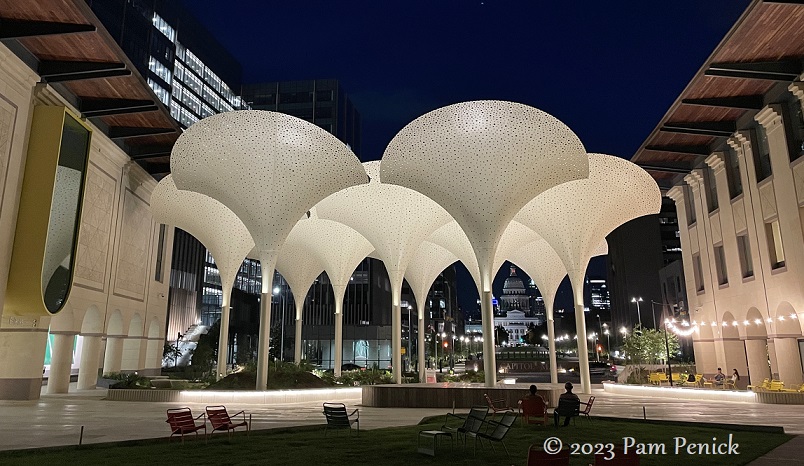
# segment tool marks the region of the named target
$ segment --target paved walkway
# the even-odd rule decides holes
[[[0,401],[0,450],[18,449],[78,444],[81,425],[84,429],[83,443],[95,443],[161,437],[167,436],[168,430],[164,421],[166,408],[177,407],[174,403],[116,402],[103,400],[107,390],[99,389],[92,391],[76,391],[63,395],[43,395],[39,401]],[[804,405],[773,405],[712,401],[677,400],[609,394],[596,388],[592,414],[630,418],[642,418],[644,405],[648,419],[657,419],[737,424],[770,425],[782,425],[787,433],[804,435]],[[305,402],[264,405],[232,405],[227,408],[236,411],[243,409],[252,416],[254,429],[323,424],[320,402]],[[369,429],[417,424],[424,416],[445,414],[445,408],[428,409],[376,408],[360,407],[361,429]],[[777,466],[801,463],[799,453],[804,447],[804,437],[797,438],[754,463],[760,465],[772,463]],[[199,414],[205,409],[203,403],[188,403],[190,409]],[[348,406],[359,405],[360,399],[346,402]]]

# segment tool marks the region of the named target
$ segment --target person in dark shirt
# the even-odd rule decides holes
[[[559,400],[559,405],[561,407],[562,401],[567,402],[573,403],[578,405],[580,404],[580,400],[578,396],[572,392],[573,386],[569,381],[565,385],[566,392],[560,395]],[[554,411],[554,423],[557,428],[559,424],[559,411],[557,407]],[[568,427],[571,417],[571,416],[566,416],[563,425]]]
[[[531,385],[529,388],[529,394],[524,397],[525,398],[538,398],[543,400],[541,401],[544,401],[542,397],[537,393],[537,389],[536,385]]]

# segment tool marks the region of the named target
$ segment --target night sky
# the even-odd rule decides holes
[[[184,0],[184,4],[242,65],[244,83],[291,80],[338,78],[362,116],[362,160],[379,160],[387,143],[405,124],[428,111],[457,102],[481,99],[511,100],[540,108],[565,122],[580,138],[587,150],[630,158],[747,6],[750,0],[600,1],[473,0],[379,1],[341,1]],[[565,280],[556,307],[571,306],[571,297]],[[463,297],[462,308],[474,308],[472,292]],[[606,273],[599,261],[590,268],[590,273]]]

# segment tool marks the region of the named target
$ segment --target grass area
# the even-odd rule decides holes
[[[361,431],[358,437],[345,431],[331,431],[325,438],[323,426],[276,429],[252,432],[249,438],[242,433],[229,438],[225,434],[216,434],[206,445],[203,440],[187,439],[183,444],[175,439],[170,444],[165,439],[82,446],[0,452],[0,464],[29,466],[33,464],[61,465],[130,464],[146,464],[229,465],[265,464],[278,465],[433,465],[438,464],[461,465],[525,465],[529,444],[542,445],[547,437],[559,437],[566,447],[573,442],[623,444],[623,437],[634,437],[637,442],[667,444],[667,454],[662,456],[642,456],[641,465],[683,465],[696,464],[737,466],[746,464],[793,437],[782,433],[742,430],[721,426],[714,428],[697,425],[600,419],[578,419],[577,424],[562,428],[515,425],[505,440],[512,457],[507,458],[501,446],[495,454],[487,443],[473,455],[471,442],[467,447],[458,446],[452,451],[445,441],[434,458],[416,453],[417,431],[440,428],[443,417],[423,421],[421,425]],[[739,445],[739,455],[703,456],[673,455],[674,437],[683,436],[689,442],[711,443],[714,436],[718,442],[727,441],[729,433]],[[585,466],[595,461],[591,455],[572,456],[571,465]]]

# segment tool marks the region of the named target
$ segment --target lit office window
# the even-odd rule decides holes
[[[154,81],[148,77],[147,82],[148,84],[160,100],[166,105],[170,105],[170,95],[168,91]]]
[[[201,114],[201,100],[191,93],[187,92],[183,94],[182,103],[190,109],[194,114],[199,115]]]
[[[191,89],[197,93],[195,94],[201,95],[203,91],[203,85],[201,80],[193,73],[188,72],[185,75],[184,83]]]
[[[222,81],[217,75],[208,68],[206,67],[204,77],[205,81],[209,84],[209,86],[217,91],[220,91]]]
[[[178,61],[174,63],[174,78],[176,78],[181,81],[184,81],[185,77],[185,67]]]
[[[209,86],[205,85],[203,87],[203,93],[202,95],[205,101],[210,104],[211,107],[218,108],[220,103],[220,98]]]
[[[198,121],[198,118],[185,108],[181,108],[180,123],[186,127],[189,127],[193,124]]]
[[[182,86],[178,80],[174,78],[172,85],[172,95],[175,100],[181,101],[182,97],[185,92],[184,86]]]
[[[165,20],[161,18],[158,14],[154,13],[152,20],[152,25],[156,28],[172,42],[175,42],[176,36],[176,32]]]
[[[202,104],[201,112],[201,116],[202,118],[206,118],[210,116],[215,114],[215,113],[211,107],[205,103]]]
[[[186,56],[185,62],[189,68],[196,72],[200,76],[204,75],[205,66],[201,60],[193,54],[190,50],[186,50],[185,56]]]
[[[172,79],[172,72],[163,64],[158,60],[153,57],[149,57],[149,70],[162,79],[165,83],[171,83]]]
[[[176,121],[180,121],[181,111],[181,107],[176,99],[173,99],[170,104],[170,109],[171,115]]]
[[[183,61],[186,59],[185,56],[185,50],[186,50],[182,44],[178,42],[175,42],[176,46],[176,52],[175,50],[176,57]]]

